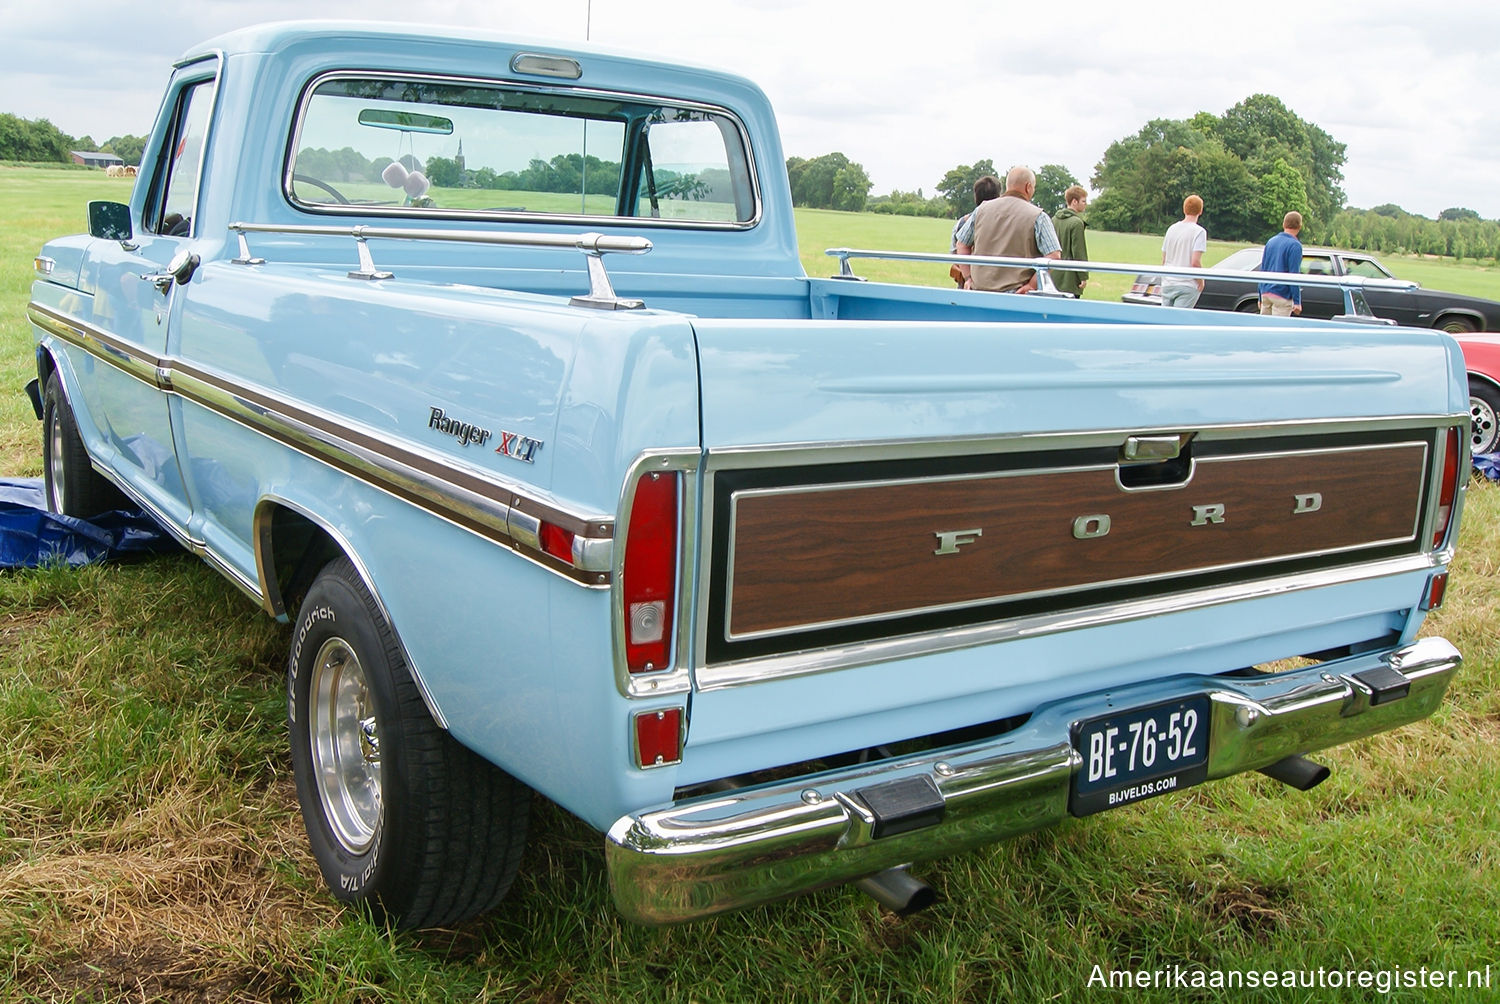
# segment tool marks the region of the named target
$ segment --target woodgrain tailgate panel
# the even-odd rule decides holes
[[[1418,531],[1428,445],[1407,441],[1390,445],[1199,459],[1184,485],[1146,490],[1121,489],[1113,466],[935,478],[744,490],[733,495],[727,638],[746,638],[966,606],[1000,600],[1411,541]]]

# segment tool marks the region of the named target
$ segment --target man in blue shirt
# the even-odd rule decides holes
[[[1265,246],[1259,271],[1299,274],[1301,269],[1302,249],[1298,236],[1302,225],[1302,218],[1299,212],[1291,211],[1284,216],[1283,232],[1272,237]],[[1301,314],[1300,286],[1288,284],[1259,283],[1259,311],[1261,315],[1289,316]]]

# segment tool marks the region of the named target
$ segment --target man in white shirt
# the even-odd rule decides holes
[[[1162,265],[1201,267],[1207,239],[1206,230],[1197,222],[1203,210],[1203,201],[1197,194],[1191,194],[1183,202],[1184,219],[1174,224],[1167,230],[1162,247]],[[1164,276],[1161,287],[1162,302],[1164,306],[1191,308],[1196,304],[1203,288],[1203,280]]]

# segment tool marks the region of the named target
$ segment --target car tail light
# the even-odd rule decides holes
[[[1448,582],[1448,573],[1444,572],[1435,575],[1429,580],[1428,587],[1421,606],[1424,611],[1438,609],[1443,603]]]
[[[682,709],[678,707],[635,713],[633,720],[633,728],[637,765],[643,768],[678,763],[681,759]]]
[[[542,551],[568,563],[573,565],[573,543],[576,536],[573,532],[545,521],[541,525],[539,537]]]
[[[637,483],[626,536],[620,586],[623,604],[626,660],[628,672],[639,673],[667,668],[670,654],[674,620],[678,533],[678,474],[655,472],[643,475]]]
[[[1448,534],[1454,511],[1458,487],[1460,443],[1458,428],[1449,428],[1447,433],[1441,480],[1439,488],[1440,493],[1437,512],[1433,530],[1432,547],[1438,548]]]

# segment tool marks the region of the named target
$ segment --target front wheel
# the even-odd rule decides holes
[[[288,671],[288,714],[293,769],[305,827],[321,873],[337,899],[369,906],[377,916],[403,928],[444,926],[468,919],[495,906],[514,880],[524,843],[530,792],[524,785],[459,744],[433,721],[408,670],[397,637],[348,558],[338,558],[318,573],[298,613]]]
[[[1475,455],[1493,453],[1500,449],[1500,391],[1489,384],[1471,377],[1469,381],[1469,396],[1471,416],[1471,453]]]
[[[1258,314],[1259,312],[1259,302],[1255,299],[1250,299],[1242,302],[1235,307],[1236,312]]]
[[[1471,319],[1459,316],[1446,316],[1441,319],[1438,326],[1447,333],[1458,334],[1472,333],[1478,330],[1477,326]]]
[[[51,512],[72,517],[87,518],[126,506],[122,492],[94,469],[77,428],[76,420],[58,376],[55,371],[48,379],[44,393],[43,417],[44,487],[48,507]]]

